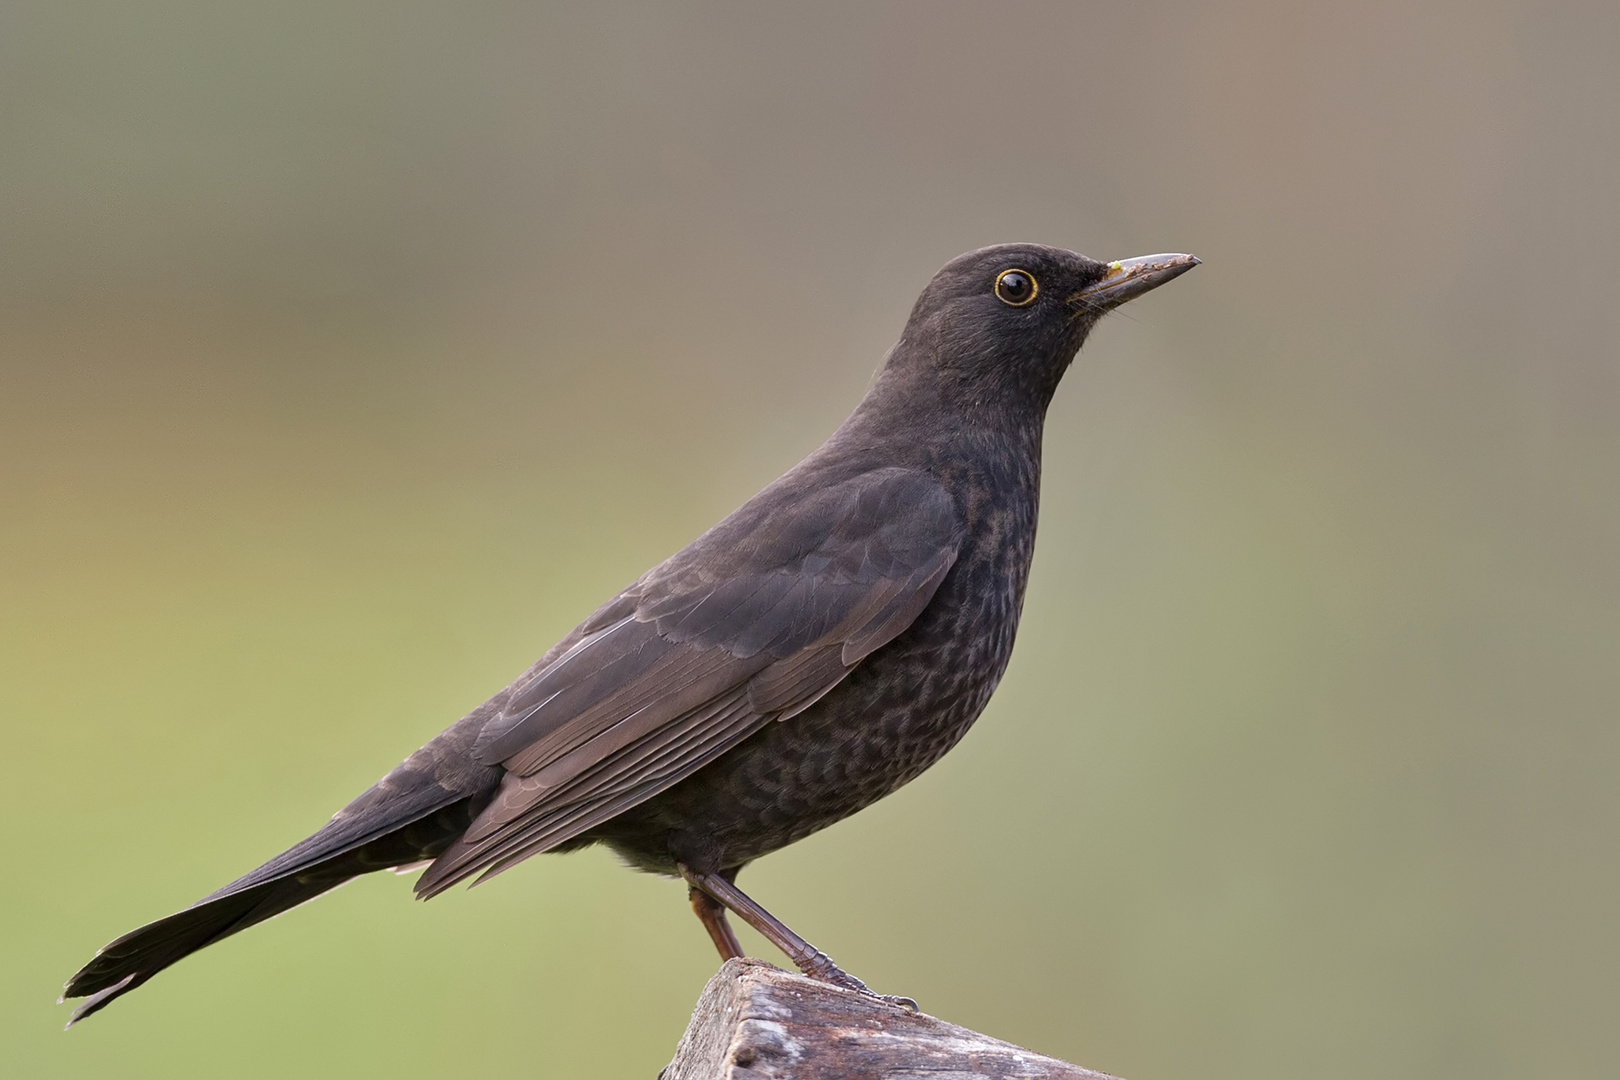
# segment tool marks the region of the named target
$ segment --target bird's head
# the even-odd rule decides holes
[[[967,404],[1030,406],[1043,410],[1092,326],[1111,309],[1176,277],[1200,263],[1196,257],[1184,254],[1163,254],[1106,263],[1069,251],[1037,244],[1004,244],[972,251],[950,261],[934,277],[919,298],[889,364],[938,378],[946,394]]]

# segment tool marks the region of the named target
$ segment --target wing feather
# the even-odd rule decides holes
[[[781,719],[802,710],[839,682],[852,666],[844,661],[843,652],[847,646],[834,642],[812,650],[804,650],[791,657],[773,663],[751,679],[747,686],[750,705],[761,714],[780,714]]]
[[[870,654],[905,631],[925,609],[955,562],[961,537],[960,517],[949,495],[926,473],[889,467],[846,478],[791,499],[772,487],[608,603],[523,677],[477,738],[477,758],[506,770],[497,793],[468,831],[437,859],[416,885],[425,897],[476,874],[492,875],[532,854],[565,843],[692,774],[773,720],[785,719],[816,703]]]
[[[483,870],[481,881],[533,854],[546,850],[606,821],[709,762],[772,719],[753,712],[740,692],[710,712],[703,722],[690,727],[667,727],[641,745],[630,748],[582,776],[573,789],[588,791],[589,797],[556,800],[555,808],[532,815],[483,852],[476,866],[442,886]]]

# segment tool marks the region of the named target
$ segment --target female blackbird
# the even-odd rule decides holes
[[[952,747],[982,711],[1009,661],[1033,551],[1043,422],[1053,392],[1092,326],[1105,312],[1199,264],[1189,255],[1157,255],[1108,264],[1046,246],[1019,244],[984,248],[953,259],[927,284],[867,396],[826,443],[724,520],[610,600],[507,687],[428,743],[303,842],[191,907],[118,938],[69,981],[64,997],[83,997],[70,1026],[194,951],[370,871],[432,861],[415,886],[424,899],[477,874],[485,878],[537,853],[605,843],[638,869],[685,878],[694,908],[724,958],[742,955],[726,910],[752,924],[810,976],[862,991],[866,988],[738,890],[734,878],[745,864],[854,813],[914,778]]]

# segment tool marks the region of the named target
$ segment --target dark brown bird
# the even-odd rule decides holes
[[[1199,264],[1189,255],[1158,255],[1107,264],[1051,247],[1021,244],[985,248],[953,259],[929,282],[867,396],[825,444],[709,531],[615,596],[503,690],[425,745],[306,840],[189,908],[118,938],[69,981],[64,998],[84,998],[69,1024],[90,1015],[184,956],[365,873],[432,860],[415,887],[424,899],[477,875],[487,878],[534,854],[605,843],[638,869],[685,879],[694,908],[724,958],[743,955],[725,914],[733,911],[785,952],[808,975],[862,991],[866,988],[740,891],[734,881],[744,865],[856,812],[913,779],[958,741],[984,708],[1010,657],[1034,547],[1043,421],[1054,390],[1091,328],[1105,312]]]

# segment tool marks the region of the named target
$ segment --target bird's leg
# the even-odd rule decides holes
[[[914,1011],[919,1010],[916,1002],[909,998],[880,995],[870,990],[862,981],[839,968],[829,957],[798,935],[720,874],[697,872],[681,863],[677,867],[692,891],[701,893],[737,915],[783,952],[803,974],[812,978]]]
[[[698,873],[681,864],[679,869],[691,889],[709,898],[716,906],[730,909],[777,947],[807,976],[850,989],[870,993],[863,983],[839,969],[831,959],[774,917],[730,882],[717,874]]]
[[[704,926],[724,961],[745,956],[736,934],[727,921],[726,910],[721,904],[695,886],[689,886],[689,898],[694,911]]]

